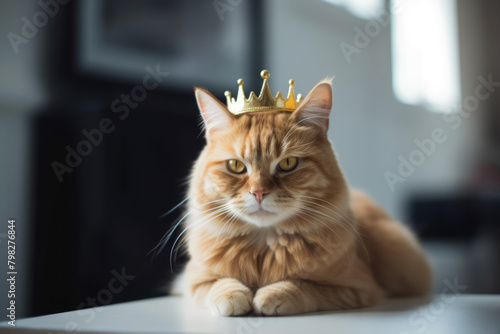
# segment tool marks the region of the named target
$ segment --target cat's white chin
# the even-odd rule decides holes
[[[280,214],[262,209],[260,209],[246,215],[245,219],[247,222],[260,227],[269,227],[275,225],[284,220],[284,218]]]

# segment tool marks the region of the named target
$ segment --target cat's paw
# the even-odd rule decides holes
[[[225,316],[237,316],[246,314],[252,311],[252,306],[253,294],[251,290],[236,279],[226,278],[215,282],[211,288],[207,298],[208,305],[214,314]]]
[[[269,316],[276,315],[290,315],[305,312],[304,306],[301,302],[301,293],[291,282],[278,282],[259,289],[256,294],[253,300],[253,306],[256,313]]]

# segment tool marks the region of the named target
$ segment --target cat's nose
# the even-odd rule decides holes
[[[253,189],[249,192],[256,197],[256,199],[260,205],[263,202],[264,196],[269,194],[269,191],[265,190],[253,190]]]

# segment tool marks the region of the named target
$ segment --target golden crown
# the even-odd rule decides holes
[[[270,74],[268,70],[262,70],[260,74],[264,82],[259,97],[252,91],[248,99],[246,99],[243,87],[244,81],[238,78],[237,82],[239,86],[237,98],[236,100],[231,96],[231,92],[227,91],[225,93],[227,100],[227,105],[230,112],[237,115],[249,112],[270,111],[277,110],[294,111],[299,106],[303,99],[302,95],[298,94],[296,100],[294,90],[295,81],[292,79],[289,80],[289,89],[287,98],[283,97],[281,92],[277,93],[276,97],[273,97],[267,81],[269,80]]]

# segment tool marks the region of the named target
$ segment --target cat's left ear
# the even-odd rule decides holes
[[[207,138],[211,135],[220,130],[226,129],[230,127],[235,119],[234,115],[230,113],[226,106],[219,101],[219,100],[206,90],[196,87],[195,90],[195,94],[198,106],[200,110],[205,126]]]
[[[331,79],[327,79],[317,84],[309,93],[294,113],[295,121],[298,123],[318,128],[325,133],[327,132],[329,125],[329,116],[332,106],[333,101],[332,92]]]

